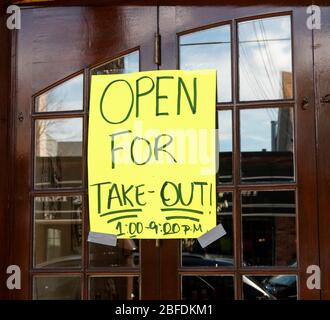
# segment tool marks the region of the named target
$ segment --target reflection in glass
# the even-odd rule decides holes
[[[243,238],[243,257],[244,265],[253,266],[285,266],[296,267],[296,216],[295,191],[246,191],[241,193],[241,198]]]
[[[118,239],[116,247],[101,245],[102,244],[89,243],[89,248],[90,266],[95,267],[117,267],[121,266],[134,267],[139,267],[139,240],[135,239]]]
[[[232,200],[232,192],[218,193],[217,220],[217,224],[222,224],[227,234],[204,248],[201,247],[197,239],[182,239],[182,266],[188,267],[203,266],[217,267],[232,266],[233,264],[233,243]]]
[[[241,176],[242,182],[289,182],[294,180],[293,149],[294,151],[293,122],[293,108],[288,108],[276,108],[248,109],[240,110],[241,167]]]
[[[225,183],[232,182],[232,110],[224,110],[222,111],[218,111],[218,126],[219,152],[220,150],[219,157],[219,183]]]
[[[182,300],[234,300],[234,282],[232,276],[212,276],[197,275],[193,276],[182,276]]]
[[[218,102],[229,102],[232,100],[231,81],[231,46],[230,25],[225,25],[180,36],[180,69],[185,70],[210,69],[217,69],[217,98]]]
[[[122,74],[126,73],[137,72],[139,71],[139,52],[135,51],[106,63],[96,67],[91,70],[92,75],[118,74]]]
[[[49,112],[60,111],[83,110],[83,75],[81,74],[66,81],[47,91],[36,97],[35,102],[35,108],[36,112]]]
[[[51,188],[80,187],[82,184],[82,118],[69,118],[67,119],[59,119],[37,120],[35,122],[35,183],[35,188],[40,189]]]
[[[292,63],[291,40],[291,21],[290,16],[280,16],[240,22],[238,26],[239,52],[239,75],[240,101],[286,99],[293,97],[292,82]]]
[[[77,267],[81,266],[82,228],[82,196],[45,196],[34,198],[34,267],[39,268],[60,268]]]
[[[33,279],[33,299],[36,300],[81,300],[81,281],[80,277],[76,276],[35,276]]]
[[[89,291],[89,298],[92,300],[139,300],[139,278],[136,276],[129,276],[127,277],[91,277],[89,283],[90,286]]]
[[[294,275],[285,275],[263,276],[243,276],[243,295],[245,300],[297,300],[297,277]]]

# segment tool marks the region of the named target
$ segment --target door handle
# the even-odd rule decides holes
[[[307,110],[309,105],[309,101],[307,97],[304,97],[301,102],[301,107],[303,110]]]
[[[325,96],[321,97],[320,102],[321,103],[328,103],[326,104],[330,103],[330,94],[326,94]]]

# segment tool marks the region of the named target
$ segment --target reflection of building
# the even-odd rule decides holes
[[[242,194],[242,214],[244,251],[244,262],[251,265],[290,265],[296,262],[296,220],[295,195],[293,191],[258,191],[253,194]]]
[[[272,147],[272,151],[289,151],[293,152],[293,108],[279,108],[278,116],[277,121],[272,121],[271,126],[271,131],[272,141],[271,143]],[[282,74],[282,82],[283,98],[286,99],[292,98],[292,73],[283,71]]]
[[[50,197],[35,198],[35,237],[34,235],[35,251],[34,264],[38,267],[51,268],[58,267],[79,266],[81,258],[82,226],[82,200],[81,196],[48,196]]]
[[[277,121],[271,121],[271,151],[274,152],[293,152],[293,108],[278,108]]]
[[[60,141],[58,142],[57,143],[57,155],[60,157],[77,157],[81,156],[82,152],[82,142],[78,141]]]
[[[112,74],[125,73],[125,57],[119,57],[119,58],[112,61],[111,62],[104,65],[102,65],[98,67],[93,70],[93,74],[97,75],[102,74]]]
[[[82,141],[57,141],[52,138],[45,132],[38,141],[36,159],[36,173],[37,184],[41,188],[49,186],[54,186],[52,187],[60,186],[65,187],[77,185],[81,185],[81,177],[82,145]]]
[[[282,84],[283,98],[285,99],[289,99],[293,97],[293,93],[292,88],[293,88],[292,79],[292,72],[282,71]]]

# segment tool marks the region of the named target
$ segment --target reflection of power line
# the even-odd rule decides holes
[[[258,92],[253,84],[253,79],[251,77],[246,65],[245,59],[240,59],[240,66],[242,66],[241,72],[242,71],[244,71],[245,76],[247,80],[247,83],[251,90],[252,91],[253,91],[255,97],[257,97],[259,96],[259,92]]]
[[[274,76],[273,79],[276,86],[276,74],[277,74],[276,69],[273,63],[274,59],[272,59],[272,55],[270,50],[269,49],[269,45],[266,41],[266,30],[265,28],[262,20],[259,20],[260,28],[263,40],[265,43],[266,54],[269,61],[270,68]],[[283,83],[279,78],[278,76],[277,78],[278,79],[277,83],[279,91],[279,97],[282,97],[283,95],[283,87],[284,89]],[[289,39],[284,39],[287,40],[291,40]]]
[[[261,82],[260,83],[254,72],[252,71],[251,73],[255,81],[255,82],[259,88],[260,92],[258,95],[259,97],[260,93],[262,97],[265,101],[266,100],[268,99],[268,95],[266,91]],[[240,47],[242,50],[241,52],[245,58],[245,59],[247,63],[247,68],[251,70],[253,70],[253,67],[251,67],[249,62],[249,58],[244,46],[240,42]],[[249,71],[248,74],[250,74]]]
[[[255,21],[251,24],[253,24],[253,29],[256,37],[256,41],[258,45],[259,50],[259,54],[261,57],[261,58],[267,78],[271,88],[272,88],[274,95],[276,95],[276,91],[272,80],[268,70],[266,62],[264,57],[263,50],[262,46],[266,47],[266,44],[258,39],[258,33],[257,35],[256,25]]]
[[[270,50],[269,49],[269,44],[267,41],[266,31],[264,27],[263,22],[262,20],[259,20],[259,24],[261,33],[262,40],[264,44],[265,49],[266,57],[268,61],[269,68],[272,75],[271,80],[272,81],[274,82],[274,86],[277,87],[276,78],[276,69],[273,63],[273,59],[272,59]],[[276,95],[276,90],[274,91],[275,95]],[[281,93],[279,93],[279,96],[281,96]]]

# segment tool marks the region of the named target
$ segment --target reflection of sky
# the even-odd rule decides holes
[[[249,109],[240,111],[240,127],[241,151],[261,151],[262,149],[271,150],[271,121],[277,121],[278,108],[267,108],[265,109]]]
[[[40,101],[45,101],[47,109],[43,109],[40,105],[39,111],[54,111],[77,110],[82,109],[83,103],[83,75],[80,75],[65,82],[45,93],[40,97]],[[71,119],[51,120],[45,120],[45,132],[49,138],[53,139],[59,142],[67,142],[82,141],[82,118],[69,118]],[[139,53],[137,51],[124,56],[124,68],[121,72],[126,73],[139,71]]]
[[[239,41],[240,101],[254,100],[283,99],[283,93],[282,72],[292,72],[291,53],[291,22],[289,16],[281,16],[247,21],[239,23]],[[217,69],[218,93],[218,102],[227,102],[231,101],[231,60],[230,43],[230,27],[226,25],[192,33],[186,35],[180,36],[180,69]]]
[[[123,73],[139,72],[139,52],[137,51],[131,53],[126,55],[124,58],[124,68]]]
[[[286,16],[253,20],[239,23],[239,39],[241,43],[239,47],[240,63],[240,100],[278,99],[283,98],[282,80],[282,71],[291,72],[291,26],[290,17]],[[180,69],[217,69],[218,89],[218,101],[223,102],[231,102],[231,55],[230,44],[225,42],[230,41],[230,27],[226,25],[185,35],[180,37]],[[241,143],[242,151],[260,151],[264,149],[271,150],[271,120],[277,120],[277,109],[270,109],[264,110],[258,109],[241,111]],[[83,76],[80,75],[47,92],[48,110],[65,110],[82,109],[83,87]],[[59,141],[81,141],[82,124],[80,119],[72,119],[49,125],[48,132],[53,138]],[[230,111],[222,111],[219,118],[220,149],[224,152],[232,150],[232,120]],[[139,55],[137,51],[124,56],[124,68],[120,71],[124,73],[139,71]],[[205,43],[197,45],[188,45],[194,43]]]
[[[218,111],[218,128],[219,146],[220,152],[231,152],[232,150],[232,113],[229,109],[224,111]]]
[[[180,45],[185,44],[199,43],[216,42],[229,42],[230,40],[230,25],[226,25],[224,26],[220,26],[200,31],[191,33],[189,34],[180,36]]]
[[[48,137],[57,141],[65,142],[82,141],[82,118],[70,118],[66,119],[46,120],[40,120],[45,122],[45,130],[44,132]]]
[[[217,89],[218,101],[223,102],[227,102],[231,101],[231,59],[230,44],[204,44],[202,45],[181,46],[180,51],[180,68],[185,70],[208,69],[217,69]]]
[[[196,32],[186,35],[180,36],[180,69],[190,70],[199,69],[217,69],[217,97],[219,102],[229,102],[232,100],[231,89],[231,56],[230,33],[230,25],[226,25]],[[204,43],[198,45],[195,43]]]
[[[249,100],[283,99],[282,71],[292,72],[291,53],[291,29],[289,16],[283,17],[275,17],[264,19],[260,19],[239,23],[239,51],[240,85],[240,100],[244,101]]]
[[[81,74],[55,87],[41,95],[37,99],[37,111],[57,111],[80,110],[83,108],[83,75]]]
[[[263,37],[267,40],[276,39],[289,39],[291,36],[291,25],[289,16],[279,16],[277,17],[273,17],[242,22],[239,23],[239,33],[240,41],[248,41],[260,39]],[[260,24],[258,24],[262,22],[263,29],[260,28]],[[255,24],[256,28],[253,27],[253,23]]]

